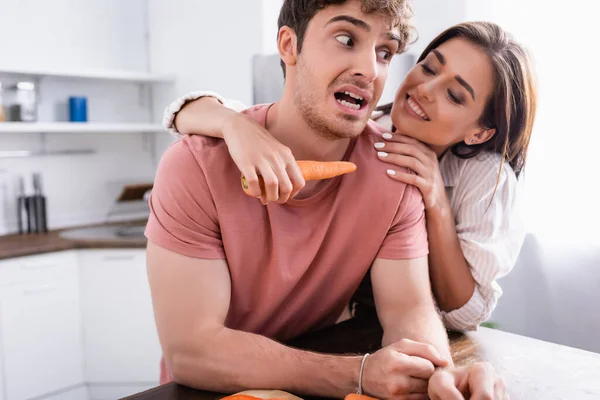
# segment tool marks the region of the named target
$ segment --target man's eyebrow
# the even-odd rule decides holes
[[[388,32],[387,35],[389,40],[393,40],[397,42],[400,49],[401,47],[402,49],[402,40],[399,35],[393,32]]]
[[[350,23],[356,26],[369,32],[370,32],[371,28],[371,26],[364,21],[348,15],[339,15],[330,19],[326,24],[327,25],[328,25],[335,22],[341,21],[345,21]]]
[[[455,78],[471,95],[474,101],[475,101],[475,96],[474,89],[461,77],[457,75],[456,74]]]
[[[343,21],[348,22],[368,32],[372,31],[371,30],[371,26],[364,21],[348,15],[339,15],[330,19],[326,24],[327,25],[336,22]],[[386,34],[389,40],[393,40],[397,42],[400,48],[402,45],[402,40],[399,35],[391,31]]]

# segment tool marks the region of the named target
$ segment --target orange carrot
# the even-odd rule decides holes
[[[235,395],[230,395],[222,398],[218,400],[264,400],[262,398],[244,394],[233,394]],[[270,398],[267,400],[285,400],[287,399],[279,398]]]
[[[352,172],[356,170],[356,166],[354,163],[341,161],[325,162],[305,160],[306,161],[297,161],[297,164],[305,180],[320,180],[329,179],[334,177]],[[241,178],[242,187],[245,193],[249,195],[249,187],[245,177],[243,175]],[[264,180],[259,175],[259,182],[261,193],[265,192]]]
[[[228,396],[227,396],[220,399],[221,400],[262,400],[262,399],[257,397],[243,394],[236,394]]]
[[[380,399],[375,398],[362,394],[355,393],[351,393],[351,394],[346,395],[344,400],[378,400]]]

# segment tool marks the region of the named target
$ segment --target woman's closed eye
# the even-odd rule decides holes
[[[422,64],[421,67],[423,71],[426,75],[435,75],[435,71],[434,71],[426,64]]]
[[[462,105],[463,103],[463,99],[459,96],[453,93],[452,90],[448,89],[448,97],[450,101],[458,105]]]
[[[457,105],[461,105],[464,103],[464,99],[459,95],[455,93],[450,89],[448,89],[447,92],[449,101]],[[426,64],[425,63],[421,65],[422,70],[425,75],[434,76],[436,75],[436,72],[430,67]]]

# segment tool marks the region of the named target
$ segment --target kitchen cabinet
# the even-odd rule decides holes
[[[3,364],[3,360],[1,356],[0,357],[0,400],[6,400],[6,396],[4,388],[4,379]],[[0,327],[0,352],[1,350],[1,338],[2,332],[1,325]],[[1,319],[1,314],[0,317]]]
[[[156,330],[149,287],[146,270],[144,249],[81,250],[80,255],[80,279],[84,334],[85,379],[89,386],[92,398],[107,398],[132,394],[141,389],[155,387],[158,383],[161,351]]]
[[[6,400],[25,400],[83,385],[83,351],[79,295],[77,254],[71,252],[52,253],[40,256],[17,258],[0,263],[0,350],[4,372],[4,388]]]

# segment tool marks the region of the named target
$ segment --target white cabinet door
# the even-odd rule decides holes
[[[39,396],[83,383],[83,365],[80,309],[76,257],[71,265],[61,264],[62,273],[54,277],[41,273],[42,279],[33,279],[27,282],[22,282],[0,288],[1,350],[4,362],[5,389],[7,400],[24,400]],[[40,267],[47,264],[42,262]]]
[[[158,383],[161,351],[156,330],[145,263],[145,250],[112,250],[87,250],[80,253],[81,290],[84,324],[84,353],[86,361],[85,374],[86,380],[91,387],[97,384],[108,385],[113,384],[145,384],[150,387]]]
[[[0,356],[0,400],[4,400],[6,399],[6,395],[4,389],[5,387],[4,382],[3,361],[1,354]],[[1,341],[2,333],[2,328],[0,324],[0,339]],[[2,351],[2,345],[0,341],[0,351]],[[1,320],[1,315],[0,316],[0,322]],[[1,309],[0,312],[1,313]]]

